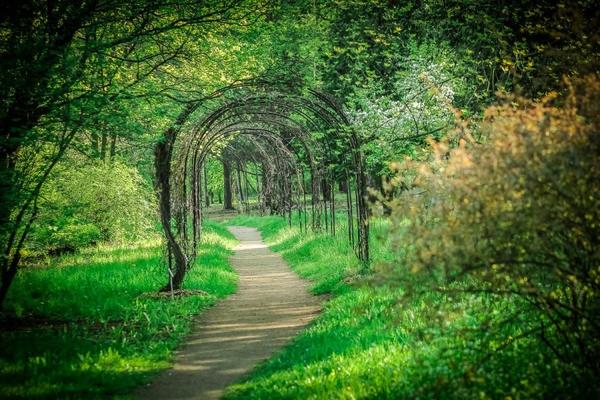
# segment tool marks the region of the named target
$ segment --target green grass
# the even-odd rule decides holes
[[[565,368],[552,359],[547,349],[533,338],[504,343],[499,338],[518,335],[527,326],[526,321],[516,321],[505,325],[503,332],[490,333],[476,329],[488,318],[502,319],[520,305],[515,300],[501,300],[487,296],[467,296],[451,299],[440,294],[426,293],[404,302],[401,287],[369,284],[370,280],[357,275],[360,268],[344,237],[332,238],[326,236],[299,232],[297,228],[289,228],[284,220],[278,217],[240,217],[228,222],[232,225],[245,225],[259,228],[267,242],[282,255],[298,274],[313,281],[313,292],[332,295],[320,317],[277,355],[261,365],[245,380],[229,388],[225,398],[229,400],[264,399],[365,399],[434,398],[464,399],[473,398],[557,398],[582,397],[586,390],[564,376]],[[392,260],[386,221],[374,221],[372,226],[373,238],[371,249],[374,264]],[[494,355],[480,363],[482,355]],[[438,310],[444,313],[439,320]]]
[[[345,222],[346,215],[341,214],[337,217],[339,222],[337,230],[338,234],[334,237],[326,234],[303,233],[297,228],[295,215],[291,228],[283,218],[276,216],[261,217],[245,216],[238,216],[228,221],[229,225],[251,226],[260,229],[263,238],[274,251],[282,252],[285,259],[301,277],[308,279],[314,283],[312,290],[316,294],[335,293],[339,290],[345,290],[348,286],[343,282],[353,280],[360,273],[362,268],[357,259],[353,250],[348,246],[347,229]],[[388,221],[383,220],[376,220],[371,223],[372,240],[371,245],[371,257],[375,264],[389,260],[390,253],[384,249],[390,245],[387,240]]]
[[[527,328],[527,321],[515,320],[505,325],[502,332],[487,332],[476,329],[489,318],[501,320],[520,307],[518,301],[481,295],[449,298],[437,293],[427,293],[404,301],[402,287],[375,283],[358,263],[343,233],[337,237],[301,232],[278,217],[237,217],[229,224],[259,227],[266,241],[302,276],[313,282],[312,292],[332,295],[321,316],[279,353],[261,365],[246,379],[228,389],[226,399],[371,399],[426,398],[468,399],[473,398],[591,398],[598,393],[594,385],[584,386],[568,377],[568,366],[560,365],[535,338],[507,342],[501,338],[516,337]],[[193,315],[235,289],[236,277],[226,264],[233,238],[222,226],[208,223],[199,266],[191,270],[185,287],[206,290],[211,296],[164,300],[152,300],[139,295],[155,290],[164,283],[164,270],[158,267],[161,254],[156,242],[143,247],[91,249],[77,255],[60,258],[53,267],[23,271],[16,281],[7,304],[7,311],[13,314],[72,321],[54,328],[0,332],[0,397],[23,398],[128,398],[137,386],[146,382],[158,371],[168,366],[172,352],[189,328]],[[371,252],[374,265],[394,260],[387,221],[371,221],[372,233]],[[480,363],[482,355],[494,355]]]
[[[160,262],[162,257],[159,242],[147,243],[143,246],[121,247],[102,247],[86,250],[79,254],[60,258],[50,267],[25,270],[18,274],[5,305],[6,314],[21,317],[45,318],[56,321],[52,327],[0,332],[0,397],[29,399],[44,398],[128,398],[136,387],[148,381],[156,372],[169,366],[172,352],[190,328],[194,315],[235,290],[237,278],[229,266],[227,259],[236,240],[224,227],[207,221],[198,264],[187,275],[184,288],[205,290],[209,295],[169,299],[153,299],[141,295],[156,290],[166,282],[166,272]]]

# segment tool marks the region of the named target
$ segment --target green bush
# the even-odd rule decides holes
[[[483,142],[476,141],[468,129],[459,129],[456,137],[431,144],[435,153],[431,160],[397,165],[399,172],[411,169],[417,173],[415,179],[408,173],[402,184],[413,189],[389,203],[393,225],[392,235],[401,245],[410,231],[411,243],[385,271],[384,277],[397,281],[415,297],[429,291],[445,293],[455,303],[457,298],[491,296],[499,302],[509,299],[520,306],[499,312],[497,317],[489,313],[477,323],[479,332],[470,337],[482,343],[488,342],[477,356],[485,358],[511,344],[537,341],[541,349],[549,354],[545,363],[557,363],[569,384],[577,384],[589,393],[580,397],[598,397],[600,389],[595,383],[600,367],[600,253],[597,246],[600,233],[600,120],[599,116],[600,80],[594,76],[568,83],[568,95],[551,94],[537,102],[515,99],[510,103],[489,108],[481,128]],[[441,323],[453,316],[436,304],[430,312],[442,315]]]
[[[96,225],[88,223],[81,224],[75,221],[68,223],[61,227],[49,227],[42,229],[38,237],[44,238],[47,245],[46,249],[52,254],[58,254],[63,252],[67,252],[87,246],[96,242],[101,239],[101,234],[100,230]]]
[[[154,223],[155,218],[152,193],[149,185],[143,179],[136,169],[118,161],[107,163],[92,163],[76,167],[80,160],[71,157],[58,166],[43,189],[37,218],[32,228],[32,232],[26,251],[35,254],[54,254],[76,250],[100,241],[118,243],[141,239],[146,237],[155,230]]]

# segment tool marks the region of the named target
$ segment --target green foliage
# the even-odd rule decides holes
[[[598,105],[600,85],[597,77],[590,77],[570,85],[568,96],[557,99],[555,94],[539,102],[533,102],[515,99],[509,104],[488,109],[484,130],[485,143],[477,143],[464,127],[458,131],[459,137],[437,143],[431,160],[399,166],[400,171],[417,170],[416,179],[410,176],[403,185],[415,189],[387,204],[392,211],[395,236],[401,238],[410,231],[413,245],[388,266],[389,279],[418,294],[425,290],[478,298],[485,292],[501,301],[512,298],[521,306],[499,318],[480,319],[480,330],[487,331],[501,342],[516,341],[515,334],[505,330],[505,325],[519,326],[519,338],[534,342],[548,353],[548,362],[559,364],[565,375],[597,394],[598,387],[590,384],[600,368],[598,363],[600,327],[600,295],[598,281],[600,261],[595,244],[599,239],[600,180],[598,163],[600,159]]]
[[[400,61],[403,54],[403,44],[400,39],[403,35],[403,23],[410,18],[410,13],[413,6],[412,1],[400,7],[389,7],[388,1],[372,0],[355,0],[351,1],[335,1],[333,5],[323,11],[331,22],[328,27],[329,39],[323,55],[326,61],[326,68],[323,74],[326,89],[345,102],[357,89],[369,88],[374,84],[380,84],[387,89],[392,82],[391,77],[402,67]]]
[[[278,250],[296,271],[314,282],[313,290],[318,293],[332,294],[321,316],[278,355],[258,367],[250,377],[228,389],[225,399],[319,399],[323,398],[346,399],[370,398],[385,399],[407,398],[484,399],[509,397],[541,399],[549,397],[574,398],[593,396],[595,386],[587,387],[563,377],[570,367],[554,360],[548,348],[529,337],[519,338],[530,326],[526,320],[515,319],[504,325],[501,334],[478,330],[481,324],[493,319],[499,322],[524,306],[523,302],[508,298],[500,299],[490,295],[451,297],[441,293],[426,291],[403,302],[405,290],[389,285],[373,285],[355,275],[357,260],[348,256],[348,243],[321,235],[303,234],[278,217],[237,217],[228,223],[258,227],[268,243]],[[376,263],[388,261],[390,249],[388,224],[374,220],[372,249]],[[398,239],[404,249],[410,247],[410,234]]]
[[[216,201],[220,198],[222,202],[224,189],[223,186],[223,170],[222,161],[212,158],[206,159],[205,166],[207,183],[207,187],[209,192],[213,197],[212,201]]]
[[[136,169],[118,161],[110,163],[94,162],[81,165],[82,159],[77,157],[65,160],[57,167],[42,191],[37,220],[35,221],[28,249],[37,253],[56,252],[63,250],[73,251],[97,242],[128,242],[146,238],[153,232],[155,221],[154,201],[152,191]]]
[[[260,1],[210,2],[182,1],[175,4],[169,1],[109,2],[74,3],[69,0],[58,0],[50,4],[26,1],[2,8],[0,51],[0,90],[3,100],[0,113],[0,240],[3,249],[0,258],[0,306],[23,258],[42,251],[49,245],[56,252],[68,250],[94,240],[89,222],[79,217],[50,217],[49,228],[46,232],[39,231],[38,244],[24,250],[32,222],[38,217],[41,190],[55,165],[73,151],[104,162],[122,160],[129,166],[137,166],[140,175],[149,180],[153,166],[151,146],[174,121],[182,104],[204,98],[209,93],[233,81],[253,77],[263,69],[250,52],[255,52],[265,41],[252,45],[249,20],[250,11],[261,14],[263,5]],[[124,239],[133,229],[132,237],[139,227],[121,227],[112,232],[114,220],[106,219],[107,226],[100,226],[97,218],[91,224],[100,228],[100,239]],[[146,223],[142,218],[130,220],[132,224]],[[108,214],[107,210],[100,210],[99,216]],[[55,229],[62,232],[53,238]]]
[[[17,277],[6,303],[6,314],[41,321],[41,325],[15,330],[3,330],[0,335],[3,345],[0,351],[0,391],[3,396],[22,399],[49,398],[101,398],[126,396],[139,385],[148,381],[156,372],[169,366],[173,351],[191,327],[194,316],[217,300],[233,292],[236,286],[236,276],[230,268],[227,260],[235,240],[227,230],[216,224],[208,222],[204,225],[205,233],[197,265],[190,270],[183,288],[204,290],[208,295],[157,299],[146,296],[165,281],[166,271],[160,267],[161,253],[158,241],[135,246],[101,246],[55,260],[50,267],[21,271]]]
[[[387,222],[373,219],[373,263],[391,265],[394,273],[376,275],[383,287],[351,286],[360,268],[344,237],[301,233],[278,218],[236,218],[233,223],[257,226],[300,275],[314,281],[313,292],[335,294],[322,318],[279,357],[264,366],[246,383],[232,390],[231,397],[403,398],[570,397],[596,395],[598,385],[576,386],[598,372],[597,138],[579,134],[597,131],[597,95],[572,98],[564,109],[557,103],[515,103],[496,109],[496,121],[467,144],[445,138],[456,115],[478,118],[500,91],[514,91],[534,100],[561,88],[561,76],[599,72],[598,6],[595,1],[357,0],[274,2],[238,2],[152,1],[103,3],[60,0],[3,7],[0,88],[0,231],[3,294],[22,257],[34,264],[41,255],[82,251],[55,261],[50,269],[21,272],[7,307],[11,313],[73,320],[62,331],[38,330],[25,334],[3,334],[1,382],[11,382],[14,396],[33,397],[121,394],[159,365],[187,327],[191,313],[213,301],[213,297],[162,301],[136,297],[165,283],[164,271],[149,268],[161,258],[157,248],[127,249],[106,246],[151,238],[155,227],[152,147],[186,104],[204,98],[200,111],[222,100],[205,97],[232,82],[258,77],[300,92],[314,89],[335,95],[344,105],[362,142],[369,181],[378,187],[381,178],[392,174],[388,162],[406,157],[422,161],[435,149],[439,163],[420,165],[430,180],[420,186],[396,180],[391,197],[408,188],[402,207],[390,204],[395,229],[388,233]],[[218,198],[223,196],[221,156],[243,157],[250,186],[258,186],[256,148],[232,136],[215,144],[206,167],[206,187]],[[192,268],[189,283],[219,296],[232,291],[232,280],[220,251],[200,259],[206,269]],[[342,177],[342,165],[353,155],[335,142],[344,140],[318,121],[311,121],[311,138],[331,151],[323,157],[323,172]],[[284,141],[302,165],[309,152],[295,140]],[[228,234],[213,225],[204,241]],[[186,122],[190,126],[203,116],[197,111]],[[238,154],[222,151],[230,144],[239,146]],[[204,252],[223,244],[205,242]],[[593,365],[594,371],[582,371],[582,365]],[[575,129],[578,135],[555,134]],[[418,171],[403,171],[412,180]]]
[[[373,87],[363,90],[357,90],[350,103],[353,128],[362,137],[367,170],[374,176],[391,176],[388,166],[390,160],[398,160],[404,157],[419,158],[426,145],[427,138],[441,138],[450,128],[454,120],[456,112],[462,108],[468,108],[476,89],[469,77],[471,73],[467,60],[457,57],[456,51],[452,50],[447,43],[419,43],[412,41],[408,44],[409,50],[404,60],[406,69],[397,73],[391,88],[386,92]]]

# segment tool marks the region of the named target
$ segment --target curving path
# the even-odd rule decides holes
[[[272,252],[263,242],[258,231],[253,228],[231,226],[230,230],[240,242],[235,250],[230,262],[239,275],[237,292],[201,314],[197,321],[194,331],[176,354],[174,367],[160,374],[153,382],[138,393],[140,399],[219,399],[226,386],[238,380],[258,363],[269,357],[283,346],[315,317],[320,310],[321,299],[308,293],[308,284],[297,276],[277,253]]]

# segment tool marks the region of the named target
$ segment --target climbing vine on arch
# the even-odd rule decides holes
[[[205,164],[210,157],[218,157],[223,163],[225,172],[235,166],[235,191],[244,211],[249,212],[247,178],[242,185],[242,171],[247,174],[245,166],[253,163],[258,168],[255,192],[260,200],[258,208],[261,213],[278,214],[285,217],[290,225],[295,221],[302,230],[325,231],[333,235],[344,234],[336,231],[336,184],[345,188],[347,229],[349,241],[359,259],[366,264],[369,258],[369,244],[368,213],[366,199],[366,181],[361,144],[342,108],[330,95],[314,90],[304,90],[288,85],[249,81],[223,88],[207,98],[205,104],[201,101],[189,102],[174,125],[165,131],[164,138],[155,147],[156,184],[159,197],[161,220],[166,240],[170,278],[163,291],[181,288],[186,272],[194,263],[201,234],[201,223],[206,194],[203,172]],[[207,111],[199,113],[200,105],[206,106]]]

